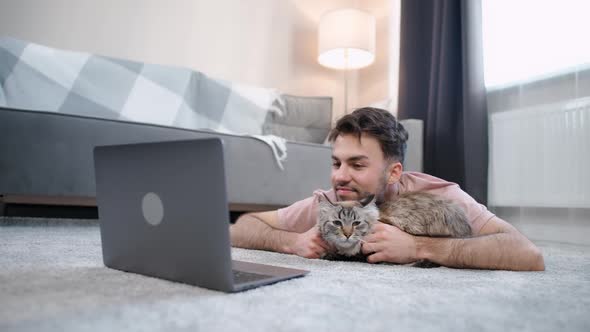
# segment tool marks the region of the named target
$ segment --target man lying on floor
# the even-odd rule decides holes
[[[371,194],[375,196],[377,204],[394,200],[402,194],[410,192],[421,192],[430,193],[450,200],[462,207],[471,230],[471,236],[457,238],[417,236],[405,232],[395,226],[384,223],[375,223],[370,233],[364,238],[361,250],[369,263],[385,262],[402,264],[425,260],[448,267],[519,270],[544,270],[543,256],[536,246],[510,224],[494,215],[484,206],[478,203],[456,184],[426,174],[415,172],[403,172],[403,162],[407,133],[403,127],[392,114],[384,110],[373,108],[361,108],[341,118],[331,132],[329,138],[333,148],[332,158],[333,162],[331,180],[333,188],[328,191],[317,190],[313,196],[295,203],[285,208],[273,211],[246,214],[240,217],[231,228],[232,245],[237,247],[267,250],[298,255],[309,258],[322,258],[333,249],[321,236],[317,224],[319,199],[323,196],[333,201],[359,201]]]

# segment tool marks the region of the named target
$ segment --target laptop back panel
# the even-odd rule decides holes
[[[229,233],[229,219],[222,144],[221,139],[208,139],[98,147],[95,150],[95,171],[104,264],[108,267],[224,291],[233,291],[231,252]]]

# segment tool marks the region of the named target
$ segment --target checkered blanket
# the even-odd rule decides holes
[[[280,137],[269,135],[262,136],[262,128],[269,112],[281,112],[282,100],[278,90],[243,85],[212,78],[200,72],[185,68],[142,63],[85,53],[60,50],[12,38],[0,38],[0,106],[21,109],[54,112],[162,125],[191,129],[208,129],[226,133],[251,135],[269,144],[273,151],[279,166],[286,157],[286,141]]]

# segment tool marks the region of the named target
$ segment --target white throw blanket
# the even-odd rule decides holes
[[[224,133],[252,136],[268,144],[273,152],[277,163],[281,169],[287,155],[285,139],[275,136],[262,136],[262,129],[269,112],[282,112],[277,105],[284,105],[278,90],[255,87],[212,78],[200,72],[184,68],[142,63],[85,53],[60,50],[12,38],[0,38],[0,106],[21,109],[62,113],[193,129],[208,129]]]

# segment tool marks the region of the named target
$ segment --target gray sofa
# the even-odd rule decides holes
[[[303,142],[287,142],[288,157],[283,164],[284,170],[278,168],[269,145],[252,137],[217,133],[211,131],[186,129],[53,113],[0,108],[0,132],[4,133],[0,144],[0,193],[5,204],[27,204],[93,206],[95,191],[93,161],[93,147],[101,145],[211,137],[221,137],[224,142],[228,196],[231,211],[247,211],[273,208],[285,205],[311,194],[314,189],[329,187],[330,151],[328,146]]]

